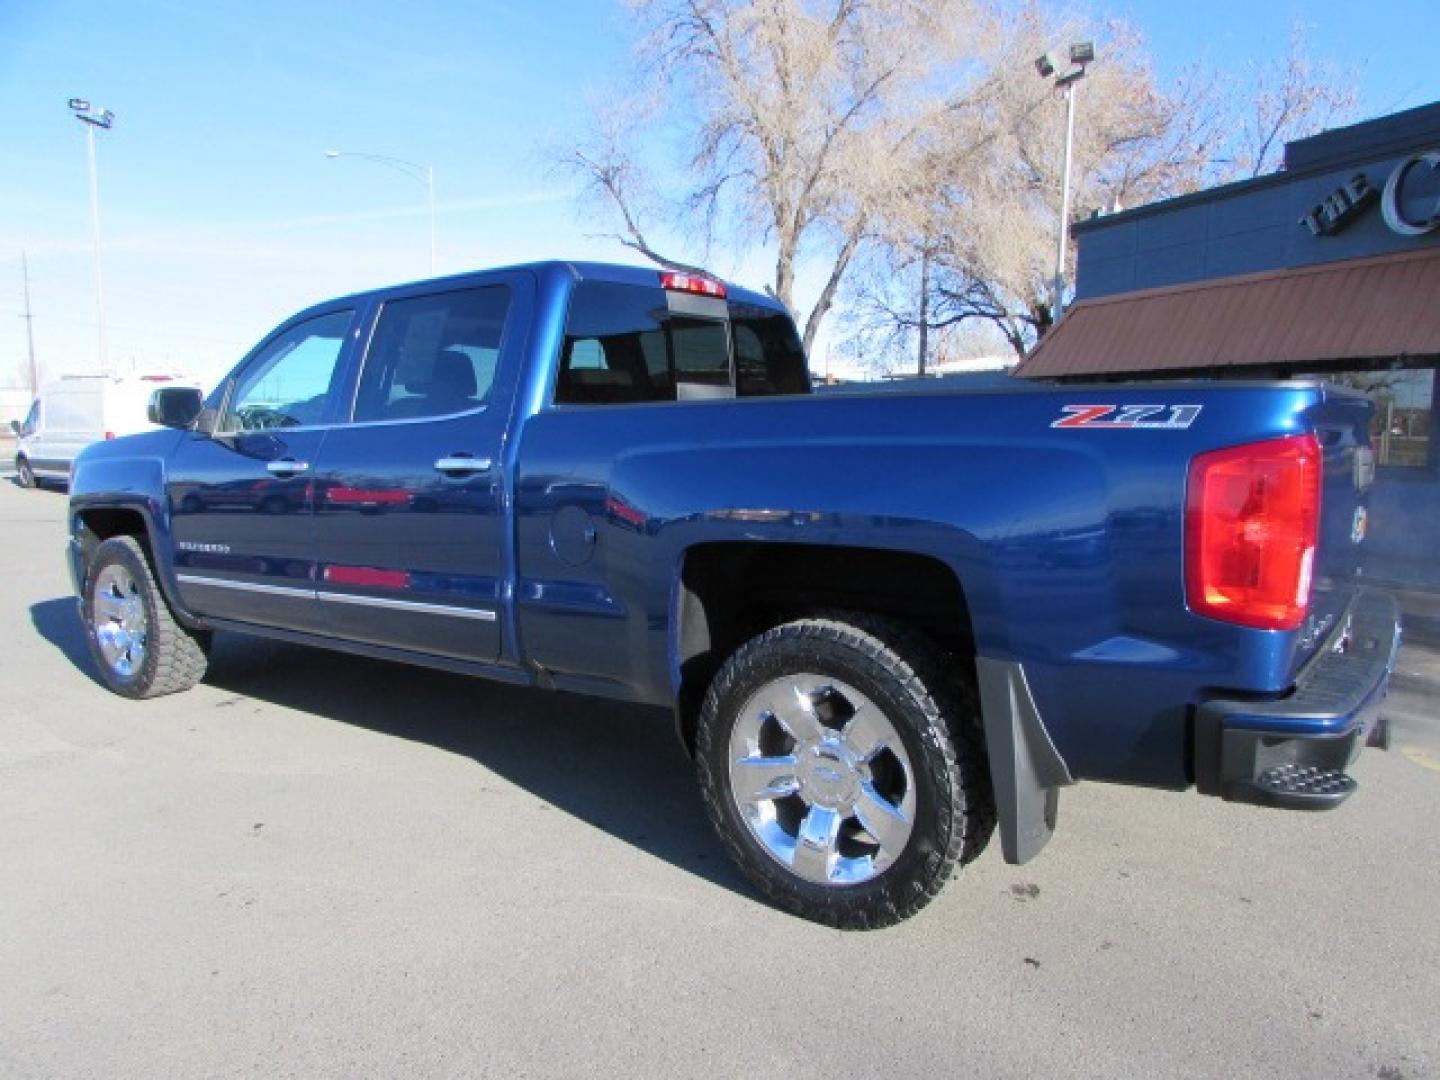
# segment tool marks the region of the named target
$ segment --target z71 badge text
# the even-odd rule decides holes
[[[1052,422],[1051,428],[1121,429],[1130,430],[1182,430],[1190,427],[1202,411],[1202,405],[1112,405],[1064,405],[1061,410],[1068,415]]]

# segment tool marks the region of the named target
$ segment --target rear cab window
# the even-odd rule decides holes
[[[641,403],[809,393],[810,383],[805,356],[791,320],[782,311],[741,300],[692,295],[652,286],[584,280],[576,285],[571,299],[554,398],[556,404],[568,405]]]

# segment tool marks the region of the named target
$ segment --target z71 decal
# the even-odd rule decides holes
[[[1113,405],[1066,405],[1061,408],[1067,415],[1051,423],[1052,428],[1123,429],[1180,430],[1190,428],[1202,410],[1202,405],[1131,405],[1119,406]]]

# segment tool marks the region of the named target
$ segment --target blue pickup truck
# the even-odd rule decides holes
[[[336,299],[295,315],[259,344],[212,393],[162,388],[149,407],[161,430],[97,445],[80,456],[72,482],[70,562],[97,672],[113,691],[136,699],[184,690],[203,678],[212,631],[232,631],[672,710],[721,841],[763,894],[795,913],[844,928],[889,925],[916,912],[998,832],[1008,862],[1030,860],[1054,833],[1059,789],[1084,779],[1199,792],[1232,801],[1306,810],[1333,808],[1356,788],[1347,769],[1375,728],[1399,639],[1395,601],[1362,585],[1372,475],[1369,401],[1308,382],[1053,385],[990,393],[814,394],[792,320],[774,300],[698,273],[553,262],[468,274]]]

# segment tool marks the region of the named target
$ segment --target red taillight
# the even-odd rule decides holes
[[[105,440],[112,440],[116,438],[115,432],[106,430],[104,434]]]
[[[728,293],[723,283],[702,275],[687,272],[665,271],[660,274],[661,284],[664,289],[724,299]]]
[[[1308,607],[1320,512],[1322,453],[1317,437],[1311,434],[1265,441],[1203,454],[1194,459],[1189,470],[1185,528],[1186,601],[1193,612],[1235,624],[1262,629],[1291,630],[1301,625]]]

